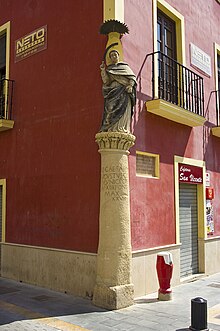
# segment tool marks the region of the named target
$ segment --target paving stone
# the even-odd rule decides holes
[[[138,299],[135,305],[118,311],[109,311],[93,306],[90,300],[74,297],[68,294],[60,293],[29,285],[18,283],[0,278],[0,287],[2,294],[0,292],[0,331],[58,331],[59,329],[39,322],[36,318],[31,319],[29,314],[54,318],[70,325],[87,329],[93,331],[152,331],[187,331],[190,324],[191,312],[191,299],[196,297],[201,296],[207,299],[208,309],[220,303],[220,287],[214,284],[220,285],[220,273],[191,283],[183,284],[173,289],[173,300],[168,302],[162,302],[157,300],[157,293],[152,294],[147,296],[142,299]],[[220,331],[220,325],[209,323],[210,331]]]

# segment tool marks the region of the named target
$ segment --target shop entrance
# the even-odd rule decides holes
[[[193,184],[184,184],[180,183],[179,188],[179,209],[180,231],[180,243],[182,244],[180,250],[180,277],[185,277],[199,272],[198,259],[198,217],[197,194],[197,185]]]

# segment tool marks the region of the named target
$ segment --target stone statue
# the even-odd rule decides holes
[[[121,61],[123,58],[123,51],[121,41],[122,35],[129,32],[127,25],[116,20],[110,20],[103,23],[100,29],[100,33],[108,36],[108,42],[106,46],[106,50],[104,55],[104,59],[100,67],[103,84],[104,110],[100,132],[121,132],[130,133],[131,120],[133,113],[133,108],[136,102],[136,77],[130,68],[128,64]]]
[[[135,104],[136,100],[136,78],[134,74],[130,68],[127,63],[119,62],[119,55],[118,51],[113,49],[109,54],[111,64],[106,67],[104,61],[102,63],[100,67],[101,71],[101,75],[103,82],[104,110],[103,118],[101,127],[100,131],[103,132],[109,131],[124,132],[130,132],[131,119],[133,112],[133,108]]]

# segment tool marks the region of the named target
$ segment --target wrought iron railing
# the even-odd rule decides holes
[[[147,55],[152,57],[152,93],[153,99],[157,98],[165,100],[189,111],[204,117],[204,91],[203,78],[197,74],[163,53],[158,51]]]
[[[12,80],[7,79],[3,79],[1,80],[0,81],[0,119],[8,119],[8,120],[12,119],[12,105],[13,95],[14,81]]]

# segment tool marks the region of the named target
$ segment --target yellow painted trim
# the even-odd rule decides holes
[[[203,169],[203,184],[198,184],[197,186],[198,212],[198,238],[205,239],[207,238],[206,225],[206,202],[205,187],[206,189],[205,182],[205,176],[206,172],[205,161],[198,160],[184,157],[174,156],[174,167],[175,199],[175,204],[176,226],[176,243],[180,245],[180,236],[179,213],[179,188],[178,167],[178,163],[182,163],[195,166],[200,167]]]
[[[114,48],[109,49],[109,50],[106,55],[106,64],[109,65],[111,64],[111,61],[109,55],[110,53],[113,49],[118,51],[119,53],[119,60],[122,61],[123,61],[123,50],[120,38],[120,33],[116,32],[112,32],[108,34],[108,41],[106,45],[106,48],[112,44],[114,43],[118,43],[118,45],[114,46]]]
[[[5,242],[5,237],[6,221],[6,179],[0,179],[0,184],[2,187],[2,216],[1,214],[2,218],[2,237],[1,242]]]
[[[160,177],[160,158],[159,154],[155,154],[141,151],[136,151],[136,155],[139,154],[139,155],[143,155],[150,156],[155,158],[155,176],[143,175],[137,174],[136,172],[136,176],[139,177],[151,178],[155,179],[159,179]]]
[[[177,57],[177,61],[185,66],[186,61],[185,60],[186,57],[185,52],[185,25],[184,16],[181,14],[169,4],[166,1],[162,0],[153,0],[153,38],[154,52],[158,51],[157,50],[157,8],[161,10],[163,12],[175,22],[176,26],[176,45]],[[155,79],[155,98],[158,98],[158,81],[159,80]],[[155,57],[154,61],[155,65],[155,73],[154,77],[157,77],[158,69],[158,62]]]
[[[217,58],[218,54],[220,57],[220,45],[219,45],[216,43],[214,43],[214,65],[215,81],[215,89],[218,90],[220,89],[220,87],[218,83],[218,69]],[[216,132],[220,130],[213,130],[212,128],[212,134],[218,137],[220,137],[220,132]],[[217,97],[218,110],[218,117],[220,117],[220,112],[219,114],[220,105],[218,103],[219,103],[219,99]]]
[[[3,131],[5,131],[13,128],[14,124],[14,121],[10,120],[0,119],[0,132]]]
[[[103,0],[103,21],[105,21],[111,19],[115,19],[121,21],[119,22],[124,22],[124,0]]]
[[[4,25],[0,26],[0,35],[4,33],[6,33],[6,79],[9,79],[9,71],[10,55],[10,22],[5,23]]]
[[[157,50],[157,0],[153,0],[153,47],[155,53]],[[157,55],[154,55],[154,78],[155,76],[154,84],[155,98],[158,98],[158,64]]]
[[[10,54],[10,22],[8,22],[1,26],[0,27],[0,35],[6,33],[6,77],[4,78],[9,79],[9,72]],[[6,95],[5,102],[5,115],[6,113],[7,97],[7,93]],[[6,91],[7,89],[7,84],[5,87]],[[2,130],[0,129],[0,131],[4,131]]]
[[[217,136],[215,137],[220,137],[220,127],[219,126],[215,126],[217,127],[214,127],[210,130],[212,131],[212,135]]]
[[[153,100],[147,101],[146,104],[147,111],[175,122],[183,124],[192,127],[201,126],[205,123],[205,118],[185,109],[166,101],[162,99],[155,99]]]
[[[103,0],[103,21],[114,19],[121,21],[119,22],[124,22],[124,0]],[[123,61],[123,51],[119,33],[115,32],[112,32],[108,34],[108,41],[106,47],[107,48],[110,44],[117,43],[119,44],[113,48],[119,52],[119,57],[120,61]],[[113,49],[110,49],[106,55],[106,63],[108,66],[111,62],[109,58],[109,52]]]
[[[220,45],[219,45],[216,43],[214,43],[214,65],[215,71],[214,69],[215,75],[215,82],[216,90],[220,89],[220,86],[218,86],[218,70],[217,59],[217,55],[219,55],[220,57]]]

